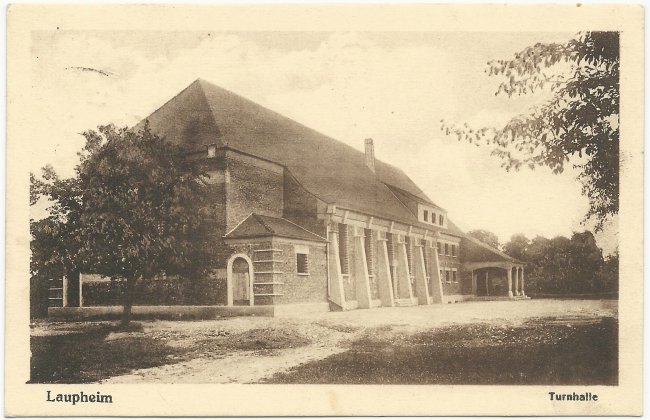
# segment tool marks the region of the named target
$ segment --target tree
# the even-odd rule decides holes
[[[488,245],[498,249],[499,247],[499,241],[497,235],[489,231],[485,230],[478,229],[467,232],[468,235]]]
[[[212,249],[208,224],[210,209],[204,176],[196,160],[190,159],[181,147],[165,141],[152,133],[146,124],[143,130],[118,129],[113,126],[100,126],[97,131],[88,131],[83,134],[86,140],[74,178],[60,179],[51,167],[43,168],[42,179],[32,178],[32,204],[42,196],[50,200],[49,217],[32,225],[32,272],[52,268],[64,273],[76,271],[99,274],[115,279],[125,279],[123,325],[130,321],[134,285],[138,280],[163,275],[198,276],[209,270],[212,259]]]
[[[589,200],[590,207],[584,221],[594,218],[598,232],[609,218],[618,213],[619,203],[619,34],[615,32],[584,32],[565,44],[536,44],[521,51],[509,60],[489,61],[487,72],[491,75],[505,77],[495,94],[504,94],[509,97],[550,90],[552,98],[546,103],[512,119],[502,128],[491,127],[471,128],[466,124],[459,126],[442,121],[442,130],[448,135],[454,134],[460,140],[493,146],[492,154],[502,160],[502,166],[507,170],[519,170],[523,165],[533,169],[538,166],[546,166],[560,174],[569,161],[578,169],[583,193]],[[564,66],[570,67],[568,73],[554,70]]]
[[[603,260],[602,251],[598,247],[593,234],[589,231],[574,232],[571,238],[560,236],[550,239],[538,236],[529,242],[523,235],[514,235],[509,242],[504,245],[505,251],[526,263],[527,274],[526,279],[527,289],[531,292],[557,294],[579,294],[611,292],[618,279],[618,271],[614,268],[618,260],[612,260],[607,267],[603,268]]]
[[[517,259],[522,260],[526,258],[527,249],[530,242],[525,235],[521,234],[512,235],[510,241],[504,244],[504,252],[509,255]]]
[[[599,290],[611,293],[617,293],[619,285],[619,259],[618,250],[614,254],[610,255],[605,259],[596,276]]]

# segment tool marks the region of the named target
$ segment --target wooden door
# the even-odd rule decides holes
[[[249,264],[244,258],[237,258],[233,261],[232,270],[233,303],[233,305],[250,305],[250,283]]]

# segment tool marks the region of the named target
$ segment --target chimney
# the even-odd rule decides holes
[[[365,139],[365,162],[367,167],[374,173],[375,173],[375,164],[374,147],[373,140],[372,138],[369,138]]]

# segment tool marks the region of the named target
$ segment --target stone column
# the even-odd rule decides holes
[[[371,307],[372,295],[371,295],[367,261],[365,249],[365,237],[362,230],[355,226],[354,233],[354,262],[353,273],[355,284],[356,297],[360,308],[367,309]]]
[[[426,275],[426,269],[424,261],[424,256],[423,254],[424,250],[422,244],[416,244],[413,248],[414,253],[413,260],[416,293],[419,305],[427,305],[431,304],[431,298],[429,293]]]
[[[338,243],[338,233],[335,231],[329,231],[328,258],[328,271],[330,286],[330,294],[329,299],[335,304],[339,306],[343,309],[345,309],[345,299],[343,283],[343,277],[341,272],[341,268]]]
[[[518,267],[515,267],[514,287],[514,294],[515,296],[519,296],[520,295],[519,288],[519,271]]]
[[[472,294],[475,295],[477,294],[477,279],[475,275],[474,270],[472,270],[471,273],[471,280]]]
[[[431,299],[432,303],[444,303],[444,297],[442,283],[442,279],[440,275],[440,270],[439,259],[437,251],[437,248],[433,248],[433,259],[431,263],[431,272],[430,274],[432,281]]]
[[[62,280],[62,306],[67,308],[68,304],[68,280],[67,276],[64,276]]]
[[[522,267],[520,268],[521,272],[521,296],[527,296],[525,295],[524,286],[524,267]]]
[[[394,307],[394,297],[392,279],[388,254],[387,243],[387,239],[382,238],[378,238],[378,262],[375,275],[376,275],[379,295],[383,306]]]
[[[406,246],[406,242],[397,242],[396,256],[398,261],[397,274],[397,279],[393,279],[396,283],[398,295],[396,298],[410,299],[413,302],[413,294],[410,279],[410,271],[408,261]]]
[[[513,297],[512,286],[512,267],[509,267],[507,270],[508,288],[508,295],[509,297]]]
[[[83,274],[81,273],[79,273],[79,307],[83,307]]]

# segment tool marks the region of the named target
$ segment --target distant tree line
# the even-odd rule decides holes
[[[498,248],[502,249],[505,253],[526,263],[525,274],[525,289],[528,294],[618,294],[618,269],[619,263],[618,252],[608,256],[604,257],[602,251],[598,246],[591,231],[574,232],[571,238],[560,236],[550,239],[538,236],[530,240],[523,234],[513,235],[509,241],[500,247],[496,235],[489,232],[480,230],[467,233],[473,237]]]

